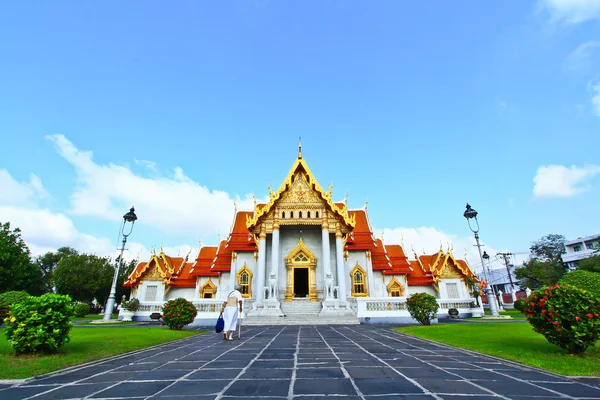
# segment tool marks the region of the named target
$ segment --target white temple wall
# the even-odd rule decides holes
[[[190,301],[196,297],[194,288],[171,288],[164,297],[164,301],[168,301],[173,299],[182,298],[186,299],[186,300]]]
[[[388,296],[387,290],[384,284],[384,276],[381,271],[373,271],[373,277],[374,281],[372,286],[374,290],[373,289],[373,293],[369,293],[370,298],[371,297],[384,297]]]
[[[440,298],[439,294],[438,293],[433,286],[406,286],[406,297],[408,297],[412,294],[416,293],[420,293],[424,292],[432,295],[436,297],[436,298]]]
[[[442,279],[439,285],[440,293],[440,298],[445,299],[453,298],[464,299],[472,297],[468,292],[465,284],[463,280],[459,278],[454,278],[450,279]],[[453,288],[449,289],[448,286],[453,285]]]
[[[224,297],[219,297],[219,291],[216,298],[225,299],[228,293],[233,290],[237,279],[236,274],[242,269],[245,264],[252,273],[252,282],[251,284],[252,298],[256,298],[256,294],[259,289],[257,286],[258,268],[257,262],[255,259],[253,250],[248,252],[237,252],[237,257],[232,263],[232,273],[222,273],[220,288],[222,288],[221,295]]]
[[[348,299],[352,297],[351,293],[352,293],[351,287],[352,281],[350,273],[355,267],[357,262],[366,273],[367,271],[367,263],[366,254],[364,250],[357,251],[348,251],[348,258],[346,262],[346,277],[347,295]]]
[[[316,285],[318,296],[321,299],[323,288],[323,280],[322,245],[321,229],[316,229],[312,227],[304,227],[287,229],[283,226],[280,230],[280,247],[278,276],[279,296],[280,301],[285,297],[285,293],[287,288],[287,268],[285,264],[285,258],[298,243],[301,235],[304,243],[317,259],[316,271]],[[267,271],[270,271],[271,265],[271,255],[269,250],[267,253]],[[335,263],[332,266],[332,274],[334,270]]]
[[[162,281],[153,281],[142,281],[138,293],[138,298],[141,302],[144,301],[155,301],[159,302],[164,300],[164,291],[165,287]]]

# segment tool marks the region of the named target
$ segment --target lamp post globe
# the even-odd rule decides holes
[[[120,251],[120,255],[115,261],[115,270],[110,293],[106,305],[104,313],[103,321],[110,321],[111,319],[115,303],[116,287],[119,272],[128,236],[132,233],[133,227],[137,218],[134,207],[131,207],[130,211],[123,216],[123,222],[120,233],[123,237]]]
[[[475,239],[478,250],[483,271],[487,286],[487,290],[491,295],[488,294],[488,301],[490,308],[491,315],[494,317],[499,317],[498,306],[496,302],[496,297],[494,292],[490,284],[484,260],[489,260],[489,255],[484,251],[482,255],[481,249],[481,245],[479,241],[479,224],[477,218],[478,212],[474,209],[467,202],[466,209],[463,214],[463,215],[467,220],[469,227],[474,234]],[[471,225],[471,220],[475,221],[474,222],[474,226]]]

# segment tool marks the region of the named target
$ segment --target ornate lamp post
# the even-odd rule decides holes
[[[488,296],[488,301],[490,308],[491,315],[495,317],[499,317],[498,307],[496,302],[496,298],[493,290],[490,285],[484,262],[484,256],[482,255],[478,232],[479,232],[479,226],[477,218],[478,212],[475,210],[467,203],[465,212],[464,212],[463,216],[467,219],[469,227],[474,234],[476,240],[476,244],[480,256],[480,260],[482,264],[484,275],[487,285],[487,291],[492,294]],[[471,224],[471,219],[474,219],[476,225],[474,228]]]
[[[131,207],[130,211],[123,216],[124,221],[122,226],[121,233],[123,237],[120,255],[116,260],[115,272],[114,275],[111,290],[107,301],[103,319],[105,321],[110,321],[112,316],[115,302],[116,287],[120,266],[123,256],[127,239],[132,232],[134,224],[137,218],[134,207]],[[127,223],[131,223],[130,227]]]

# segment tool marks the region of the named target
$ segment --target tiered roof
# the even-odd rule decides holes
[[[165,254],[162,249],[158,255],[153,253],[148,262],[139,263],[124,283],[124,286],[136,286],[146,274],[152,271],[156,271],[158,277],[168,286],[181,287],[195,287],[196,279],[191,275],[191,271],[193,264],[187,262],[189,254],[184,258],[180,257],[171,257]]]

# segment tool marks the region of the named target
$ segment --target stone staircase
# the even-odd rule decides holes
[[[356,325],[360,323],[354,315],[346,316],[331,315],[325,316],[319,316],[322,307],[321,302],[311,302],[307,300],[294,300],[293,302],[281,302],[281,309],[284,315],[280,317],[274,316],[263,316],[249,315],[242,321],[242,325],[322,325]]]

